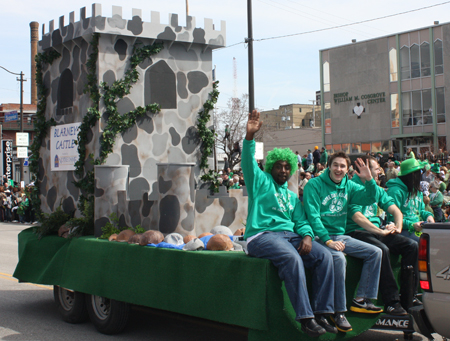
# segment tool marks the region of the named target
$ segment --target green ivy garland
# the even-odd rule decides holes
[[[215,138],[216,134],[214,129],[209,129],[207,126],[211,118],[210,111],[213,110],[219,96],[218,85],[219,81],[213,82],[213,89],[209,96],[210,98],[204,103],[203,108],[199,113],[197,123],[198,136],[202,142],[201,143],[201,151],[200,168],[206,173],[199,178],[205,182],[210,183],[209,189],[217,193],[219,190],[220,183],[217,179],[218,175],[214,170],[209,169],[208,157],[211,156],[215,147]]]
[[[45,87],[43,80],[43,71],[44,65],[48,64],[51,65],[53,61],[61,56],[56,50],[50,50],[52,51],[37,54],[35,58],[36,64],[36,79],[38,98],[37,110],[34,122],[34,138],[30,148],[31,154],[29,161],[29,166],[33,181],[35,185],[32,189],[31,194],[31,200],[37,220],[42,217],[41,205],[40,196],[39,198],[40,190],[39,169],[39,155],[40,148],[47,135],[50,127],[56,125],[56,121],[52,118],[47,121],[45,117],[45,113],[47,100],[47,90]]]

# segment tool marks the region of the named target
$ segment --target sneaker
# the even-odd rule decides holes
[[[326,332],[330,333],[337,334],[338,332],[337,328],[333,326],[328,322],[327,318],[323,315],[316,315],[316,317],[315,318],[317,323],[326,330]]]
[[[344,313],[336,313],[335,315],[330,317],[333,322],[336,326],[337,329],[342,332],[347,332],[352,331],[352,326],[351,326],[346,318]]]
[[[350,310],[354,312],[363,313],[374,314],[383,312],[383,309],[374,305],[370,299],[365,298],[362,302],[358,302],[354,299],[353,298],[352,304],[350,308]]]
[[[396,316],[401,316],[408,315],[408,314],[404,308],[401,305],[399,301],[397,301],[385,307],[385,312],[388,314]]]
[[[309,337],[318,337],[326,333],[326,330],[319,325],[314,318],[310,318],[312,319],[302,319],[301,322],[301,327],[302,331],[306,333]]]

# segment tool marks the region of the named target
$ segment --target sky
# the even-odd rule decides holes
[[[421,1],[415,0],[380,0],[373,2],[350,0],[317,0],[313,2],[302,0],[252,0],[254,55],[255,105],[259,110],[269,110],[290,103],[311,104],[316,91],[320,90],[319,50],[351,43],[352,39],[362,41],[433,25],[434,21],[445,23],[450,21],[450,1],[440,0]],[[196,27],[204,27],[204,18],[211,18],[218,29],[222,20],[226,22],[226,48],[213,51],[213,65],[215,65],[220,94],[217,106],[219,110],[226,109],[228,99],[248,92],[248,49],[244,41],[247,36],[247,0],[188,0],[189,15],[196,17]],[[79,9],[86,6],[87,16],[91,16],[92,2],[51,0],[38,1],[32,0],[2,0],[0,18],[0,45],[2,49],[0,56],[0,66],[16,73],[24,72],[26,80],[31,77],[30,36],[29,22],[36,21],[40,23],[39,38],[42,39],[42,24],[45,24],[47,33],[50,20],[55,20],[55,28],[59,25],[59,17],[65,15],[67,24],[70,12],[75,11],[75,20],[79,21]],[[169,13],[179,14],[179,25],[185,26],[186,0],[126,0],[102,0],[102,16],[111,17],[112,6],[123,6],[123,17],[130,20],[132,16],[132,8],[141,9],[144,21],[150,21],[150,11],[160,12],[161,23],[168,23]],[[20,103],[20,88],[15,76],[0,68],[0,103]],[[24,104],[30,103],[30,80],[24,83]],[[291,35],[283,38],[275,37]]]

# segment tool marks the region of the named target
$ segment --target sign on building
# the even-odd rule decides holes
[[[50,150],[51,154],[51,171],[68,171],[75,170],[75,163],[79,160],[78,147],[76,143],[79,130],[80,123],[69,124],[59,125],[51,127],[51,146]]]
[[[29,134],[25,132],[26,133],[21,132],[17,132],[16,135],[16,146],[20,146],[27,147],[29,146]]]
[[[5,115],[5,122],[16,121],[18,120],[18,112],[16,111],[12,111],[10,112],[6,112]]]
[[[4,175],[6,176],[6,180],[10,181],[9,180],[13,179],[12,163],[13,153],[13,140],[2,140],[2,144],[3,174]]]
[[[28,156],[28,147],[17,147],[17,157],[18,159],[23,158],[27,158]]]

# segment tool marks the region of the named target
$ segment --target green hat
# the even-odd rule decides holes
[[[447,164],[450,164],[450,160],[449,161],[448,159]]]
[[[399,165],[400,165],[399,161],[395,160],[397,161],[394,161],[394,164],[398,166]]]
[[[440,167],[438,163],[436,163],[432,165],[431,168],[431,172],[435,173],[439,173],[440,171]]]
[[[427,171],[431,169],[431,167],[428,163],[427,165],[426,163],[425,168]]]
[[[376,153],[382,155],[382,152],[378,152]]]
[[[424,168],[427,163],[428,162],[421,162],[414,158],[410,158],[402,162],[400,167],[400,173],[399,171],[398,176],[403,176],[422,169],[423,168]]]

